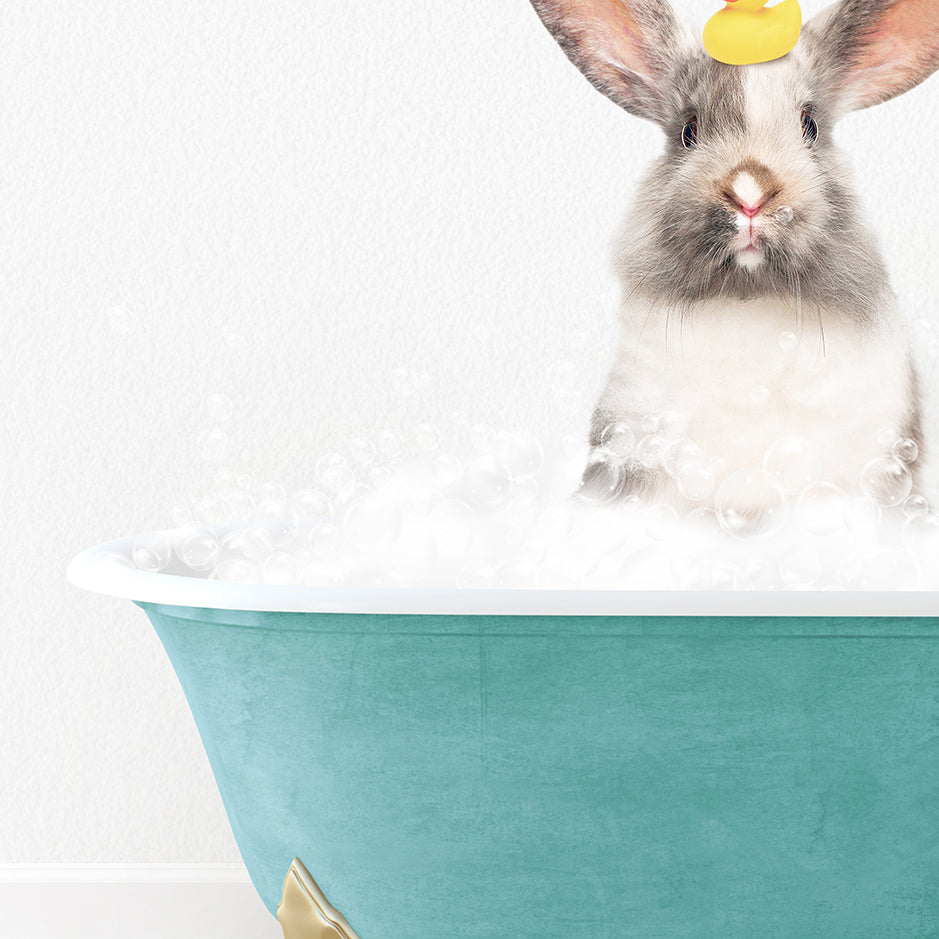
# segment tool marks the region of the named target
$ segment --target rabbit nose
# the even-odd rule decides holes
[[[734,207],[749,218],[755,217],[767,202],[780,192],[781,188],[772,172],[765,165],[747,161],[729,174],[724,189],[723,194]]]

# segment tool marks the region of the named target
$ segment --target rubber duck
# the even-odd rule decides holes
[[[767,0],[726,0],[726,6],[710,18],[705,25],[703,37],[705,49],[711,57],[726,64],[743,65],[770,61],[786,54],[794,48],[799,36],[802,20],[802,14],[797,0],[784,0],[771,8],[764,8]]]

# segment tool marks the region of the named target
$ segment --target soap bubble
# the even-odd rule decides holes
[[[392,544],[401,533],[403,521],[400,505],[391,498],[373,493],[367,493],[351,502],[347,508],[342,523],[342,530],[351,543],[363,550],[383,550]]]
[[[414,427],[413,434],[419,451],[426,453],[434,452],[439,446],[441,439],[441,432],[437,426],[428,422],[421,422]]]
[[[470,432],[470,439],[474,452],[481,454],[488,453],[494,448],[496,440],[496,434],[492,427],[488,425],[479,423],[473,426]]]
[[[654,540],[666,540],[675,534],[679,526],[679,517],[673,508],[666,504],[655,504],[644,514],[643,525],[644,532]]]
[[[208,395],[205,402],[207,415],[211,421],[218,423],[226,423],[232,418],[233,412],[233,405],[231,399],[226,395],[219,393]]]
[[[902,506],[903,512],[907,519],[921,519],[926,517],[929,513],[929,503],[922,495],[911,495],[903,502]]]
[[[623,466],[612,455],[602,450],[594,450],[589,456],[584,473],[584,484],[576,491],[576,499],[590,505],[601,505],[613,501],[621,490]]]
[[[212,529],[205,527],[196,527],[188,530],[178,539],[175,546],[177,555],[186,566],[196,571],[205,571],[210,569],[216,562],[219,556],[220,546],[218,537]]]
[[[288,585],[295,582],[294,556],[289,552],[281,550],[276,550],[266,557],[262,564],[262,579],[265,584]]]
[[[169,564],[172,554],[172,545],[168,537],[160,533],[154,533],[138,537],[133,543],[131,553],[131,560],[134,567],[140,570],[151,572],[157,572],[162,570]]]
[[[664,458],[667,445],[665,438],[657,434],[648,434],[639,441],[636,451],[637,458],[645,467],[654,468],[660,466]]]
[[[689,462],[681,467],[677,474],[677,483],[679,492],[683,498],[693,502],[699,502],[709,498],[714,491],[715,483],[714,473],[706,462]]]
[[[193,525],[195,520],[192,510],[189,506],[177,505],[171,511],[171,518],[173,523],[173,527],[178,528],[183,528]]]
[[[882,512],[877,503],[865,497],[857,497],[848,500],[844,505],[844,522],[849,531],[863,538],[868,539],[876,535],[881,525]]]
[[[509,471],[517,479],[531,477],[541,469],[544,461],[543,449],[539,441],[532,435],[521,433],[503,434],[496,443],[496,457]]]
[[[785,521],[786,506],[783,494],[770,476],[763,471],[754,469],[742,469],[729,476],[719,487],[715,497],[715,507],[721,526],[727,533],[738,536],[755,536],[766,537],[776,532]]]
[[[113,336],[126,336],[131,332],[133,321],[131,314],[126,308],[119,306],[114,306],[107,311],[107,320],[110,332]]]
[[[378,435],[378,449],[383,459],[389,463],[394,463],[401,459],[405,451],[405,441],[401,434],[396,431],[389,429],[385,429]]]
[[[512,483],[511,473],[505,465],[492,456],[480,456],[473,460],[466,468],[466,479],[472,499],[481,506],[495,506],[505,501],[511,489]]]
[[[411,369],[404,367],[395,368],[392,374],[393,386],[396,392],[404,397],[412,396],[417,389],[417,380],[415,374]]]
[[[879,457],[870,461],[862,471],[860,481],[862,491],[872,500],[883,507],[890,507],[899,505],[909,496],[912,488],[912,476],[907,466],[893,457]]]
[[[464,468],[462,462],[455,457],[449,454],[444,454],[435,458],[434,465],[434,475],[435,479],[439,485],[445,488],[449,488],[457,483],[463,478],[464,472]]]
[[[749,401],[751,405],[758,407],[765,405],[769,400],[771,396],[770,388],[763,385],[757,385],[751,391],[749,397]]]
[[[319,481],[331,496],[343,501],[351,495],[355,488],[356,476],[354,471],[340,454],[333,452],[325,455],[316,463],[316,474]]]
[[[331,504],[325,493],[320,490],[312,488],[305,488],[292,494],[288,504],[290,516],[295,524],[300,524],[316,519],[320,519],[331,515]]]
[[[689,439],[680,439],[673,441],[666,446],[663,457],[663,466],[670,477],[677,478],[685,467],[693,465],[706,463],[703,452],[699,446]]]
[[[763,460],[763,468],[785,493],[798,493],[818,478],[821,467],[821,455],[817,447],[809,441],[800,437],[788,436],[777,440],[768,449]]]
[[[549,369],[547,378],[549,387],[556,397],[563,398],[573,397],[576,387],[577,369],[573,362],[567,361],[560,361],[553,364]]]
[[[622,422],[612,422],[603,429],[600,436],[600,446],[623,461],[634,453],[635,446],[635,435],[627,424]]]
[[[839,486],[826,482],[813,482],[800,494],[797,505],[797,518],[800,525],[807,531],[816,535],[831,535],[842,529],[846,524],[844,515],[846,495]]]
[[[679,412],[672,410],[663,411],[658,417],[657,426],[654,431],[670,442],[682,440],[686,435],[688,427],[688,422],[685,416]]]
[[[917,443],[913,440],[909,438],[901,438],[894,442],[892,448],[892,453],[893,457],[902,463],[909,465],[915,462],[919,453],[919,449]]]
[[[203,525],[211,527],[224,525],[230,522],[232,514],[231,503],[226,499],[216,495],[207,495],[198,501],[194,508],[194,514],[197,521]]]
[[[229,582],[254,584],[261,583],[262,579],[260,567],[254,562],[244,559],[232,558],[218,563],[213,569],[210,575],[211,579]]]
[[[782,332],[778,338],[779,347],[786,353],[791,353],[798,347],[799,339],[796,333],[787,330]]]
[[[227,496],[226,501],[230,510],[230,521],[235,522],[243,522],[250,519],[254,516],[255,508],[255,502],[253,497],[249,493],[241,491],[236,491]]]
[[[363,468],[372,465],[378,457],[378,451],[376,445],[369,439],[363,437],[359,437],[352,440],[349,445],[349,449],[352,460],[355,465]]]
[[[883,427],[878,431],[876,439],[879,446],[885,448],[891,448],[894,444],[901,436],[893,427]]]
[[[230,450],[230,439],[228,434],[219,427],[214,427],[200,434],[198,441],[198,450],[200,458],[207,463],[216,464],[222,463],[228,458]]]
[[[787,551],[780,560],[779,569],[782,580],[786,587],[793,589],[806,589],[815,585],[821,573],[821,563],[816,551],[809,546],[801,545]]]
[[[790,224],[793,219],[793,209],[789,206],[781,206],[774,215],[775,220],[781,224],[786,225]]]

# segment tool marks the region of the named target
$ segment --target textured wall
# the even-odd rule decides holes
[[[64,583],[65,565],[79,549],[109,538],[168,524],[172,506],[198,493],[211,477],[196,442],[208,424],[204,399],[220,391],[235,401],[233,463],[261,480],[279,475],[354,435],[465,409],[481,421],[554,433],[582,429],[606,364],[614,313],[609,247],[641,165],[659,148],[658,132],[606,102],[569,66],[524,0],[485,0],[459,5],[419,0],[351,5],[345,2],[41,2],[11,4],[0,32],[0,480],[0,861],[226,861],[238,858],[181,693],[144,616],[130,604],[79,592]],[[900,100],[844,121],[838,136],[856,153],[855,168],[901,293],[923,300],[936,278],[938,198],[932,169],[939,112],[939,78]],[[560,402],[545,387],[550,365],[570,355],[582,370],[582,394]],[[393,392],[392,371],[400,366],[426,370],[433,381],[423,396],[403,398]],[[702,22],[711,6],[687,1],[681,6]],[[577,329],[586,331],[587,346],[571,347]]]

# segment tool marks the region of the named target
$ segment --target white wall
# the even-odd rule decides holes
[[[568,64],[524,0],[348,2],[180,0],[32,0],[6,6],[0,37],[0,493],[3,509],[0,542],[0,862],[230,862],[238,859],[206,762],[174,676],[142,613],[128,603],[82,593],[64,583],[65,564],[79,549],[113,537],[169,524],[171,508],[207,486],[211,469],[198,458],[197,437],[207,426],[204,398],[221,391],[235,402],[235,464],[262,480],[288,471],[355,435],[428,418],[443,424],[457,407],[486,422],[553,434],[583,430],[606,363],[614,309],[609,246],[641,166],[660,146],[657,131],[605,102]],[[838,134],[856,155],[856,169],[900,292],[923,300],[935,286],[939,207],[934,171],[939,115],[939,78],[903,98],[845,121]],[[545,389],[550,364],[571,356],[583,371],[582,394],[562,402]],[[427,370],[434,380],[423,397],[403,398],[392,390],[391,372],[401,366]],[[711,11],[684,0],[699,23]],[[587,346],[571,346],[575,329],[587,331]]]

